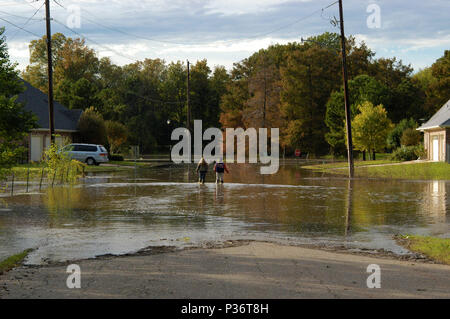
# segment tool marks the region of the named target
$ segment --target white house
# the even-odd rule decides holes
[[[31,111],[38,119],[38,128],[31,131],[27,142],[29,151],[28,156],[28,161],[40,161],[43,157],[43,153],[50,145],[49,119],[48,100],[48,96],[38,89],[34,87],[28,82],[24,81],[26,90],[19,95],[17,101],[23,104],[26,111]],[[62,145],[63,139],[68,138],[71,142],[77,131],[77,127],[82,111],[80,110],[70,110],[59,103],[54,101],[54,114],[55,134],[59,135],[55,139],[57,144]]]
[[[450,163],[450,99],[431,119],[420,127],[417,129],[424,133],[424,147],[427,153],[428,160],[445,162]]]

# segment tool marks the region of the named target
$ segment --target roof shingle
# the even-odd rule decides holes
[[[39,129],[49,129],[49,120],[48,99],[47,95],[24,80],[23,81],[27,90],[18,95],[17,102],[24,103],[24,109],[31,112],[37,116]],[[59,103],[55,101],[54,104],[54,116],[55,130],[73,131],[77,131],[78,122],[82,113],[82,110],[70,110]]]
[[[442,107],[431,119],[420,127],[419,126],[418,130],[424,130],[434,128],[442,127],[442,128],[446,127],[450,127],[450,100],[442,106]]]

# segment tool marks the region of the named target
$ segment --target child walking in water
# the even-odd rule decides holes
[[[215,173],[216,171],[216,183],[222,183],[224,182],[223,177],[225,172],[228,173],[230,173],[229,172],[226,165],[221,158],[215,165],[214,168]]]
[[[199,183],[204,184],[205,182],[206,175],[208,170],[208,165],[204,157],[202,157],[199,162],[196,170],[199,174]]]

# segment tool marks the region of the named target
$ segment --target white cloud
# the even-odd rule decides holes
[[[206,1],[207,3],[205,6],[206,12],[209,14],[234,15],[252,14],[270,11],[275,10],[281,5],[285,3],[308,2],[312,0],[299,0],[295,1],[291,0],[212,0]]]
[[[230,68],[232,64],[273,43],[284,43],[297,40],[308,35],[316,35],[326,31],[340,32],[328,23],[327,18],[337,14],[337,6],[330,7],[322,16],[318,13],[304,21],[293,24],[291,23],[331,3],[333,0],[127,0],[65,0],[59,2],[66,6],[77,4],[87,11],[82,11],[82,28],[76,31],[127,56],[138,59],[162,57],[168,61],[190,59],[194,60],[206,58],[212,63],[220,63]],[[425,3],[419,0],[412,0],[407,3],[400,0],[379,0],[375,2],[381,6],[382,22],[382,29],[369,29],[366,25],[367,12],[366,7],[374,0],[349,0],[344,3],[347,35],[356,34],[357,39],[363,40],[380,56],[399,56],[406,62],[421,67],[441,56],[444,48],[448,48],[450,43],[450,25],[447,12],[450,7],[450,0],[434,0]],[[33,37],[20,31],[10,45],[10,55],[19,62],[22,69],[28,62],[28,44]],[[8,0],[0,9],[26,17],[32,15],[41,2],[28,5],[24,2],[32,0]],[[93,23],[89,19],[122,31],[155,39],[180,43],[193,43],[189,45],[167,44],[147,41],[102,27]],[[87,44],[99,50],[101,56],[107,55],[120,64],[130,63],[130,60],[96,45],[88,40]],[[52,1],[52,14],[56,20],[63,22],[67,19],[67,12]],[[33,21],[25,28],[37,34],[45,34],[45,22]],[[52,32],[64,32],[67,36],[79,37],[56,23],[52,23]],[[13,26],[8,26],[7,35],[11,36],[16,31]],[[253,35],[264,34],[272,30],[278,31],[250,40]],[[41,9],[35,18],[42,18],[45,12]]]

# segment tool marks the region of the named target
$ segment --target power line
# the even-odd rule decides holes
[[[24,19],[37,20],[42,20],[44,19],[36,18],[31,18],[24,16],[23,16],[12,14],[8,12],[0,10],[0,13],[13,17],[18,18]]]
[[[34,17],[41,9],[44,5],[46,3],[43,3],[34,13],[31,17],[27,19],[27,21],[23,24],[21,28],[24,28]],[[17,31],[9,38],[9,42],[10,41],[18,34],[19,30],[15,30]]]
[[[27,30],[11,22],[6,19],[0,17],[0,20],[2,20],[12,25],[17,28],[22,30],[23,31],[28,33],[39,38],[41,38],[41,35],[39,35],[33,32]]]
[[[338,3],[340,1],[336,1],[330,4],[325,7],[319,9],[295,21],[280,27],[271,31],[264,33],[259,34],[254,36],[248,37],[246,38],[256,38],[265,36],[276,32],[289,27],[305,20],[311,17],[320,12],[322,12],[332,6]]]
[[[53,21],[63,26],[63,27],[85,39],[101,47],[102,48],[115,53],[116,54],[120,56],[135,62],[139,62],[140,61],[132,57],[122,54],[122,53],[100,43],[88,37],[81,33],[76,31],[65,24],[53,18],[52,19]]]
[[[131,94],[141,98],[147,100],[151,102],[165,104],[183,104],[186,102],[182,101],[165,101],[154,99],[147,97],[141,95],[131,91],[128,91],[125,93],[130,94]]]
[[[201,45],[205,43],[184,43],[166,40],[159,40],[131,33],[112,27],[108,26],[97,21],[92,20],[88,18],[84,17],[84,19],[94,24],[102,27],[106,29],[120,33],[129,36],[150,41],[169,44],[182,45]],[[277,28],[271,31],[254,35],[252,36],[247,36],[246,39],[252,39],[262,37],[276,32],[301,22],[313,16],[318,13],[323,11],[338,3],[340,1],[334,1],[328,5],[317,10],[290,23]],[[83,8],[80,9],[95,18],[100,20],[100,18]],[[55,0],[52,0],[62,8],[67,9]],[[235,42],[236,40],[221,41],[224,42]]]

